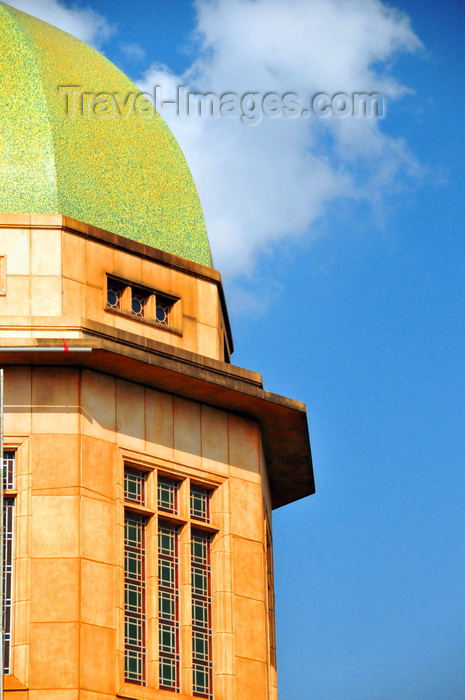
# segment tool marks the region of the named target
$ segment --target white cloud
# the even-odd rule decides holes
[[[97,48],[112,35],[115,29],[103,16],[89,8],[84,9],[68,8],[64,3],[57,0],[9,0],[8,4],[26,13],[30,14],[63,30],[77,37],[83,41]]]
[[[165,110],[164,116],[180,143],[194,175],[203,206],[216,266],[229,277],[253,271],[258,255],[272,248],[275,242],[302,235],[315,236],[315,223],[329,211],[330,205],[344,198],[370,202],[380,210],[385,193],[401,187],[417,165],[405,142],[383,133],[383,120],[348,117],[342,118],[262,117],[259,123],[250,127],[237,118],[180,118]],[[152,91],[154,85],[164,85],[166,100],[179,84],[192,92],[235,93],[296,93],[305,104],[317,93],[381,92],[389,110],[393,102],[408,91],[390,72],[397,53],[415,51],[422,45],[410,27],[408,17],[377,0],[197,0],[197,33],[200,49],[189,70],[182,76],[173,75],[165,66],[153,65],[138,84],[143,90]],[[10,4],[55,25],[98,47],[115,30],[106,19],[91,9],[68,8],[61,0],[11,0]],[[134,45],[121,47],[134,58],[142,58],[142,48]]]
[[[121,44],[120,46],[121,50],[125,53],[128,58],[139,61],[145,59],[146,53],[144,49],[139,44],[135,43],[128,44]]]
[[[342,118],[264,117],[254,126],[245,125],[239,118],[181,118],[165,110],[163,115],[180,143],[192,170],[203,206],[216,266],[228,277],[251,271],[259,253],[267,250],[275,241],[297,235],[312,235],[312,226],[332,202],[342,198],[362,199],[376,203],[384,192],[398,185],[416,164],[405,143],[382,132],[382,120],[348,117]],[[164,99],[170,99],[178,85],[185,85],[189,91],[215,94],[257,92],[296,93],[306,104],[317,93],[381,92],[388,105],[407,91],[390,73],[390,66],[397,53],[417,50],[422,45],[411,29],[407,16],[375,0],[197,0],[197,33],[203,51],[184,75],[175,77],[165,66],[153,65],[138,84],[143,90],[152,91],[154,85],[164,85]]]

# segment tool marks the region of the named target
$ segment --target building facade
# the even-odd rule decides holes
[[[23,122],[11,135],[12,121],[0,116],[1,157],[0,232],[0,365],[4,370],[4,695],[13,700],[154,700],[201,697],[217,700],[270,700],[277,697],[272,548],[272,510],[314,492],[305,405],[264,391],[260,374],[231,365],[233,345],[220,274],[209,264],[208,243],[196,192],[179,149],[157,119],[153,128],[169,166],[157,157],[151,176],[128,187],[115,162],[105,171],[109,125],[96,120],[81,133],[65,112],[56,117],[46,85],[81,85],[89,68],[86,51],[107,72],[108,62],[76,39],[1,4],[2,53],[24,66],[10,87],[20,108],[22,81],[40,79],[51,126],[34,153],[20,145]],[[93,166],[86,170],[74,155],[78,139],[100,153],[101,179],[96,192]],[[80,76],[59,74],[60,56],[81,51]],[[54,184],[48,181],[48,147],[54,153]],[[138,136],[139,121],[122,133],[129,142]],[[147,186],[157,207],[151,212],[147,197]],[[127,167],[136,168],[133,156],[125,155]],[[76,135],[71,145],[66,140],[72,127]],[[121,207],[108,210],[109,200]]]

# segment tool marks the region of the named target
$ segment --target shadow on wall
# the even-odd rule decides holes
[[[259,474],[263,463],[259,427],[256,421],[203,404],[84,368],[10,366],[5,369],[5,434],[28,436],[32,434],[81,435],[114,443],[122,448],[203,469],[211,469],[217,473],[227,475],[231,467]]]

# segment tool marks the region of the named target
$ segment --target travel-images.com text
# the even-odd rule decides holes
[[[180,117],[209,116],[240,117],[245,124],[256,124],[262,115],[274,117],[281,115],[292,117],[301,116],[306,117],[311,116],[326,117],[331,114],[340,117],[351,115],[357,117],[384,117],[384,100],[380,94],[355,93],[351,96],[339,93],[331,97],[324,93],[317,94],[310,100],[311,108],[307,110],[301,106],[299,97],[291,92],[281,97],[273,92],[262,97],[259,93],[247,93],[241,98],[233,93],[226,93],[219,98],[213,94],[187,93],[183,86],[178,88],[176,101],[163,101],[161,86],[155,87],[153,103],[148,97],[149,93],[131,93],[124,95],[117,93],[91,93],[78,86],[59,86],[58,91],[65,101],[66,115],[71,118],[80,117],[125,118],[134,115],[144,118],[154,117],[157,113],[162,114],[164,110],[174,111]]]

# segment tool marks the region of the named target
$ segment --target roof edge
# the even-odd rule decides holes
[[[67,339],[68,348],[92,348],[91,352],[55,352],[63,343],[58,339],[4,339],[1,355],[3,367],[14,365],[51,366],[79,366],[118,377],[254,419],[260,424],[273,508],[278,508],[316,492],[305,404],[266,391],[228,364],[217,361],[212,365],[205,365],[203,356],[198,355],[198,363],[190,362],[171,346],[164,352],[163,343],[157,343],[161,348],[141,349],[122,344],[118,340],[89,337],[81,340]],[[192,361],[196,354],[190,353]]]

